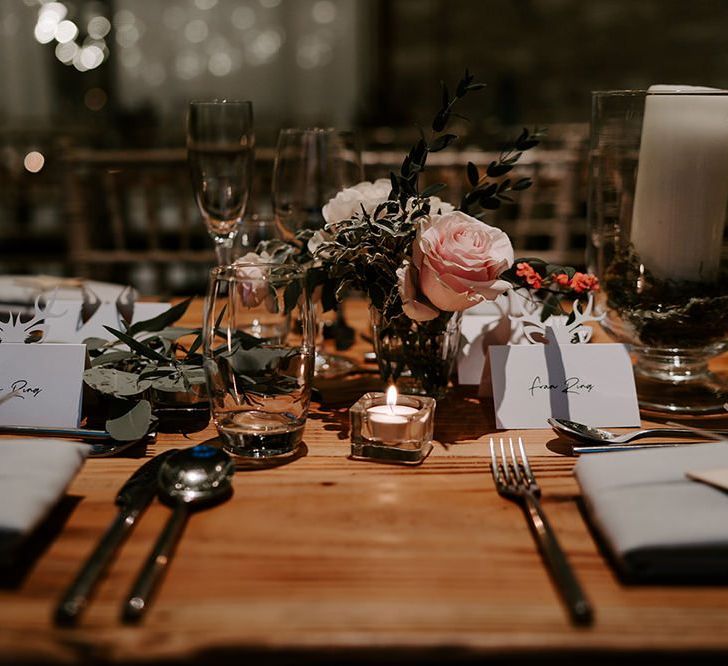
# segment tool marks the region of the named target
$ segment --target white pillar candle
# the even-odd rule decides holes
[[[659,279],[711,281],[718,277],[728,195],[728,91],[682,86],[652,86],[646,98],[633,213],[631,240],[646,269]]]

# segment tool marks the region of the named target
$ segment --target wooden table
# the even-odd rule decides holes
[[[436,447],[421,467],[407,468],[349,460],[347,404],[314,409],[305,428],[307,455],[285,466],[236,473],[231,501],[193,516],[157,598],[141,627],[128,627],[119,622],[120,605],[169,511],[159,503],[151,506],[109,572],[78,629],[57,629],[49,622],[54,604],[115,513],[113,501],[119,486],[143,460],[127,458],[89,460],[70,488],[68,495],[19,570],[0,580],[0,659],[1,663],[91,661],[128,663],[179,660],[242,663],[241,656],[283,662],[309,660],[401,662],[406,660],[467,661],[498,656],[530,662],[537,657],[573,657],[585,653],[611,664],[616,653],[637,656],[684,652],[728,654],[728,594],[724,587],[624,586],[607,563],[579,512],[577,486],[571,474],[574,461],[546,448],[559,441],[552,432],[527,430],[506,433],[523,437],[543,494],[545,508],[597,611],[593,628],[572,628],[537,552],[519,507],[498,497],[488,471],[487,439],[495,431],[492,406],[459,389],[437,406]],[[146,455],[214,438],[213,427],[190,436],[162,435]],[[355,303],[348,317],[364,331],[366,310]],[[351,354],[359,360],[368,346],[359,339]]]

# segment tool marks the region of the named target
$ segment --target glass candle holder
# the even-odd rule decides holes
[[[354,459],[360,459],[411,464],[417,464],[426,458],[432,447],[434,416],[436,401],[432,398],[422,396],[397,395],[395,404],[388,404],[384,393],[371,392],[362,396],[350,409],[351,439],[351,454]]]
[[[656,86],[647,91],[607,91],[594,93],[591,131],[589,216],[590,220],[590,269],[599,276],[602,288],[596,310],[607,314],[602,326],[619,341],[628,344],[635,360],[635,377],[641,410],[673,415],[700,415],[725,414],[728,392],[726,376],[709,371],[708,362],[728,349],[728,237],[725,233],[728,196],[728,91],[678,86]]]

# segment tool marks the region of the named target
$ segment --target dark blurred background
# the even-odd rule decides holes
[[[189,99],[218,98],[253,99],[258,150],[252,210],[268,211],[272,159],[277,131],[282,126],[331,126],[361,130],[367,177],[385,176],[440,103],[440,79],[455,84],[466,66],[489,86],[470,101],[466,112],[471,122],[457,125],[464,141],[434,160],[428,179],[447,181],[454,202],[464,182],[463,166],[469,159],[486,164],[502,139],[515,136],[522,125],[548,127],[548,139],[522,167],[536,184],[517,206],[497,212],[492,218],[512,235],[518,251],[580,263],[585,240],[586,153],[591,90],[647,87],[654,83],[683,83],[728,87],[728,5],[722,0],[369,0],[78,0],[68,1],[0,0],[0,273],[40,272],[133,281],[144,291],[199,291],[209,259],[209,244],[195,209],[184,160],[184,117]]]

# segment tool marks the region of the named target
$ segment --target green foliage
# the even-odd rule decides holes
[[[149,390],[172,392],[185,392],[206,382],[199,351],[202,341],[202,330],[173,326],[186,311],[193,299],[186,299],[154,318],[133,324],[124,331],[105,327],[116,339],[110,342],[96,338],[85,341],[91,361],[90,366],[84,373],[84,381],[89,388],[104,397],[104,401],[109,407],[109,417],[106,422],[106,427],[116,439],[136,439],[152,428],[155,422],[150,404],[146,397]],[[186,347],[180,339],[193,336],[192,343]]]

